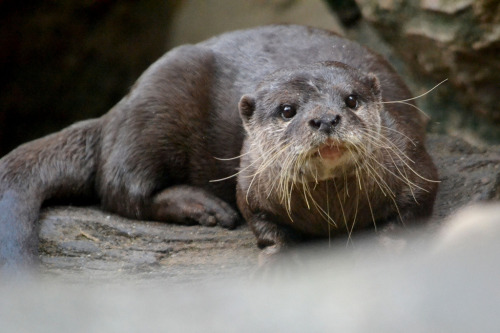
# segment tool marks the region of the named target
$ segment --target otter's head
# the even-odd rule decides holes
[[[239,109],[247,135],[249,154],[259,172],[266,170],[282,181],[302,182],[319,181],[335,177],[338,173],[339,168],[346,170],[355,166],[361,154],[369,154],[379,142],[380,129],[381,91],[379,80],[373,74],[365,74],[344,64],[336,62],[326,62],[307,66],[280,70],[266,77],[258,86],[254,93],[242,97],[239,104]]]

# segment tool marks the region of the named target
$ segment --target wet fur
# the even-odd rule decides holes
[[[329,236],[333,230],[350,233],[354,202],[357,202],[356,226],[364,227],[384,219],[400,218],[405,221],[431,213],[435,192],[435,184],[422,179],[436,179],[435,169],[423,145],[425,121],[417,111],[405,104],[376,104],[380,110],[380,139],[374,140],[374,145],[391,145],[385,153],[382,148],[373,153],[374,159],[394,170],[394,158],[413,181],[426,189],[416,202],[412,201],[408,184],[400,181],[389,172],[378,172],[388,185],[373,184],[374,176],[365,170],[363,177],[342,172],[342,177],[303,186],[304,181],[287,188],[288,195],[276,187],[267,192],[258,190],[264,182],[250,187],[250,179],[256,165],[250,153],[254,132],[247,123],[254,113],[245,114],[245,103],[240,103],[242,117],[238,111],[238,103],[244,94],[255,94],[286,67],[307,73],[312,63],[336,61],[335,65],[348,70],[355,68],[367,78],[369,88],[374,76],[383,101],[395,101],[411,97],[407,88],[385,60],[355,43],[341,38],[327,31],[297,26],[270,26],[225,34],[196,45],[181,46],[169,52],[152,65],[139,79],[127,96],[101,118],[79,123],[59,132],[21,146],[0,160],[0,265],[29,264],[36,261],[37,239],[36,225],[40,208],[45,201],[56,199],[88,198],[100,202],[103,209],[129,217],[189,224],[198,223],[233,228],[239,221],[237,206],[256,234],[260,246],[279,248],[302,235]],[[411,173],[400,164],[411,159],[416,173]],[[372,211],[366,210],[367,202],[362,196],[372,195]],[[388,199],[380,195],[381,187],[394,192]],[[264,167],[259,177],[276,176]],[[300,89],[302,83],[298,82],[291,88]],[[282,177],[281,188],[288,182]],[[409,157],[401,158],[400,150]]]

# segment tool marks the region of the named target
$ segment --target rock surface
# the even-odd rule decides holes
[[[228,276],[245,273],[257,264],[258,251],[252,234],[245,225],[233,231],[216,227],[190,226],[183,226],[164,223],[129,220],[116,215],[112,215],[92,207],[57,207],[46,209],[41,215],[40,248],[43,272],[51,276],[59,276],[69,279],[107,280],[120,277],[147,278],[157,278],[177,282],[186,282],[200,280],[212,280],[222,276]]]
[[[133,221],[103,212],[96,208],[57,207],[46,209],[41,215],[40,248],[43,275],[56,276],[70,280],[107,280],[118,277],[128,279],[151,278],[180,283],[198,281],[208,281],[230,276],[245,276],[256,272],[259,251],[253,235],[246,225],[230,231],[218,227],[184,226],[153,222]],[[440,221],[462,207],[474,203],[500,199],[500,147],[494,145],[488,149],[474,147],[460,139],[446,136],[431,135],[428,141],[428,147],[439,169],[441,182],[434,213],[434,221]]]
[[[0,281],[0,326],[3,332],[30,333],[47,332],[183,332],[416,332],[497,332],[500,327],[498,312],[500,305],[500,267],[498,263],[500,224],[500,204],[477,206],[462,212],[433,234],[413,234],[411,247],[399,250],[392,247],[385,251],[372,241],[358,242],[356,247],[334,246],[328,252],[316,251],[305,253],[291,266],[286,266],[265,276],[258,275],[211,281],[209,275],[205,280],[187,284],[171,283],[171,280],[131,279],[127,281],[110,279],[103,283],[61,283],[60,279]]]
[[[444,121],[453,122],[453,126],[475,126],[469,122],[478,122],[474,117],[485,119],[496,124],[496,131],[500,126],[500,108],[498,104],[498,95],[500,91],[500,60],[498,56],[500,52],[500,2],[493,0],[458,0],[454,1],[442,0],[356,0],[364,19],[371,23],[391,47],[395,54],[399,55],[410,69],[413,75],[412,79],[421,85],[431,85],[425,80],[437,83],[448,77],[449,82],[436,93],[439,99],[446,101],[440,118]],[[459,108],[469,116],[457,121],[446,113],[455,114]],[[500,134],[488,133],[484,136],[498,140]]]

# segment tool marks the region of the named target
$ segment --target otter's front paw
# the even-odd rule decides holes
[[[239,223],[239,214],[227,203],[202,189],[190,186],[181,185],[168,188],[155,197],[152,207],[152,216],[156,220],[189,225],[196,224],[207,226],[212,226],[219,225],[225,228],[232,229]]]

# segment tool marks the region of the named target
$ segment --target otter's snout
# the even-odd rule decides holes
[[[340,123],[341,117],[341,116],[337,114],[338,115],[325,115],[319,118],[314,118],[310,120],[309,121],[309,126],[314,130],[316,130],[322,132],[326,134],[331,134],[335,128]]]

